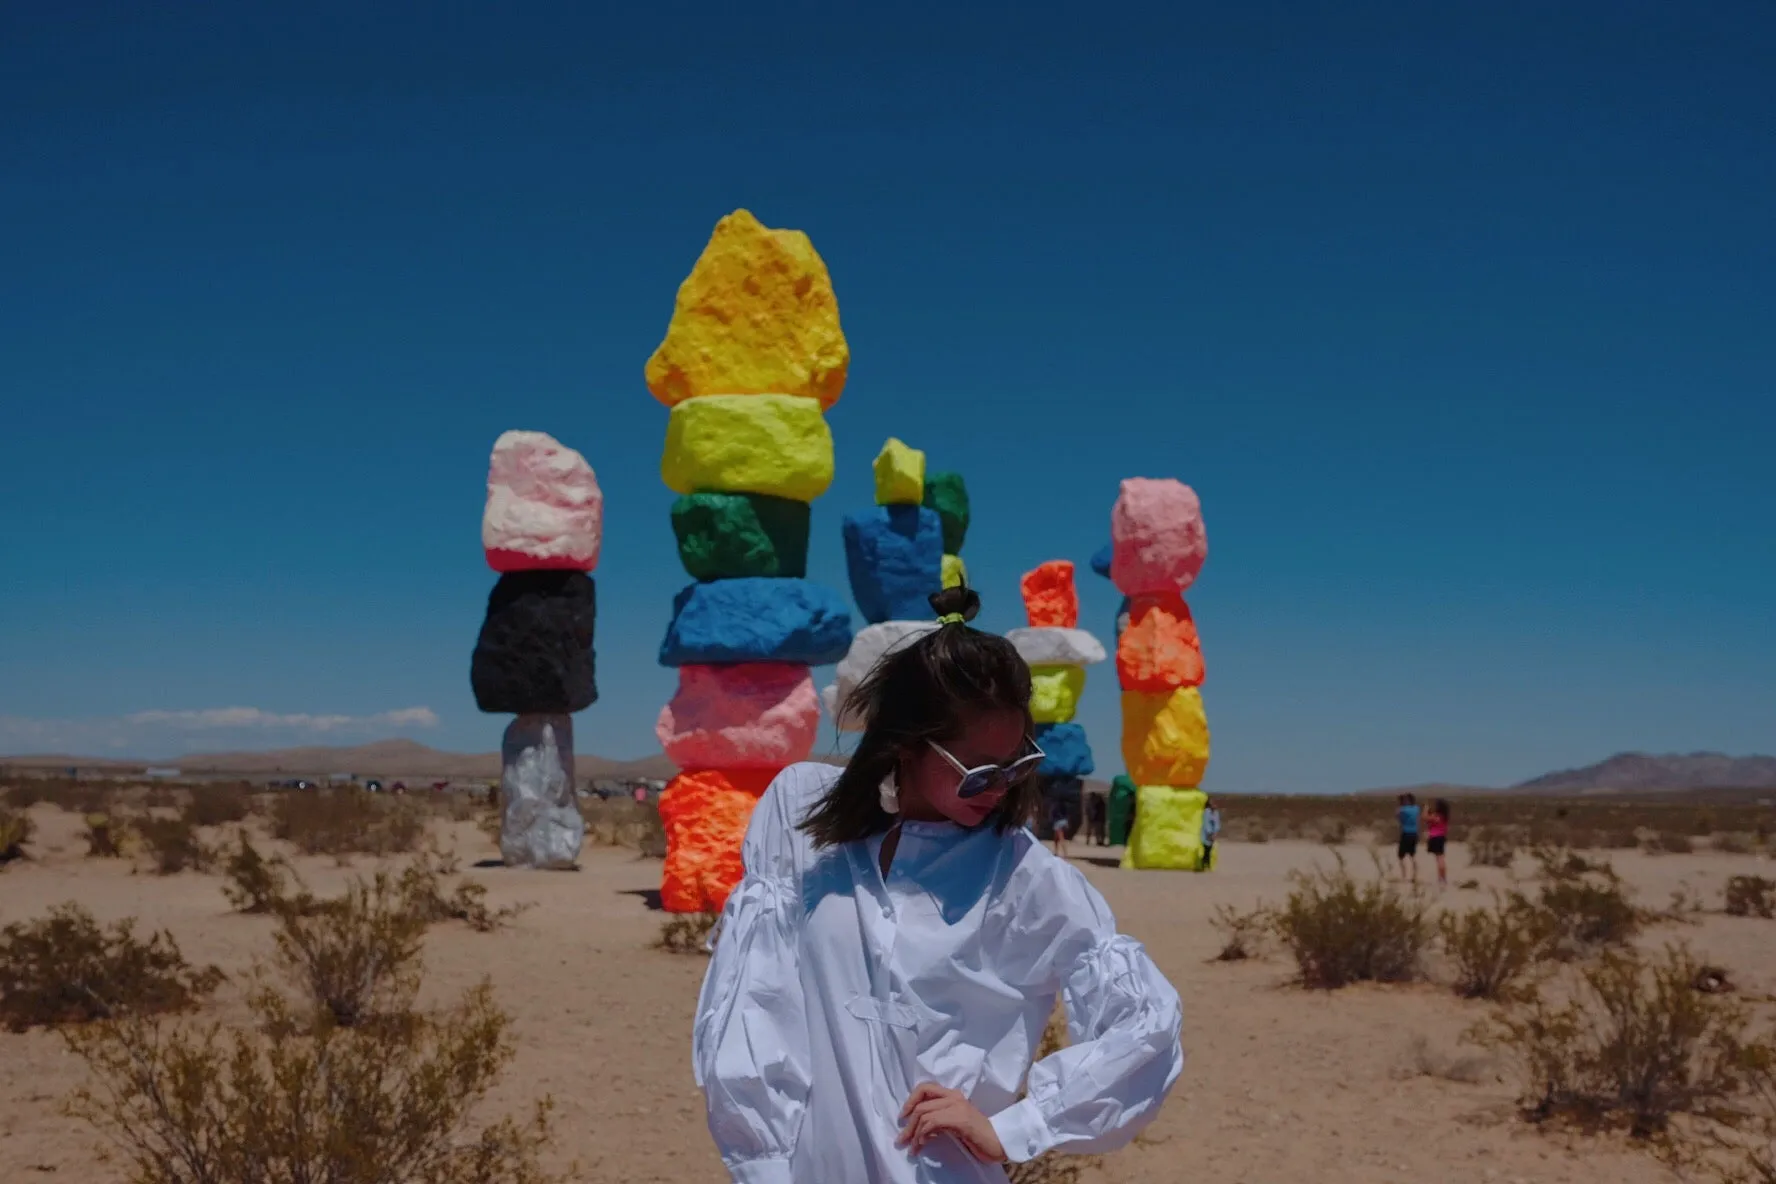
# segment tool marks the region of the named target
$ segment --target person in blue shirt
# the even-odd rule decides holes
[[[1419,838],[1421,809],[1412,793],[1399,794],[1397,814],[1399,829],[1398,854],[1402,880],[1407,878],[1409,860],[1411,881],[1416,885],[1417,879],[1416,852]]]
[[[1220,812],[1212,798],[1205,802],[1201,824],[1201,845],[1199,863],[1199,870],[1208,870],[1212,865],[1212,854],[1215,841],[1221,828]]]

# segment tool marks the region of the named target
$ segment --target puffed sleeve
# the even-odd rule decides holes
[[[1038,989],[1058,992],[1067,1011],[1071,1044],[1031,1066],[1025,1098],[991,1119],[1010,1160],[1021,1163],[1053,1149],[1098,1155],[1124,1146],[1155,1117],[1183,1068],[1181,1000],[1136,940],[1119,934],[1107,904],[1076,869],[1038,854],[1044,865],[1018,899],[1024,904],[1006,928],[1004,957]]]
[[[792,822],[805,795],[801,767],[791,767],[774,780],[755,808],[743,846],[744,878],[726,903],[698,1003],[693,1033],[693,1065],[697,1082],[705,1094],[709,1129],[732,1179],[740,1184],[788,1184],[789,1162],[805,1113],[811,1075],[798,966],[798,949],[801,912],[798,851],[804,841]]]

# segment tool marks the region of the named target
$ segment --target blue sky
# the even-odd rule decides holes
[[[589,457],[608,499],[597,646],[602,700],[577,719],[581,751],[639,757],[674,680],[652,658],[681,583],[657,462],[666,418],[640,377],[714,220],[737,206],[809,233],[831,268],[855,361],[833,425],[840,475],[815,510],[814,577],[844,588],[839,517],[870,502],[869,458],[894,433],[969,478],[976,519],[965,553],[993,629],[1021,624],[1017,575],[1049,557],[1085,561],[1103,539],[1120,477],[1177,475],[1201,493],[1212,546],[1192,600],[1205,641],[1215,789],[1318,791],[1441,779],[1500,784],[1623,750],[1776,750],[1775,391],[1776,10],[1764,3],[1011,6],[643,5],[29,5],[0,15],[0,391],[8,462],[0,471],[0,752],[72,748],[143,755],[407,735],[450,749],[491,749],[506,721],[474,710],[466,667],[489,586],[477,543],[488,447],[504,428],[547,430]],[[1105,770],[1118,764],[1114,672],[1095,669],[1082,714]],[[1085,624],[1108,635],[1116,594],[1084,574]]]

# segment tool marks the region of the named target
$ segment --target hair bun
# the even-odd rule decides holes
[[[964,621],[972,621],[980,610],[980,599],[977,593],[964,584],[943,589],[929,596],[929,602],[936,616],[940,618],[952,615],[960,615]]]

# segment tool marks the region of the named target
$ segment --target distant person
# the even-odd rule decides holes
[[[1086,840],[1089,845],[1108,846],[1107,825],[1107,800],[1101,795],[1093,794],[1088,797],[1087,804]]]
[[[1409,860],[1411,881],[1416,885],[1417,879],[1416,855],[1419,835],[1421,809],[1412,793],[1399,794],[1397,814],[1399,829],[1398,851],[1401,879],[1407,879]]]
[[[637,786],[633,791],[633,798],[636,803],[645,803],[646,799],[646,788],[643,786]]]
[[[1201,850],[1199,870],[1208,870],[1212,865],[1212,854],[1214,845],[1221,828],[1221,817],[1219,809],[1212,798],[1205,802],[1201,824]]]
[[[1069,807],[1064,799],[1056,798],[1051,806],[1050,820],[1053,833],[1054,852],[1059,857],[1065,858],[1067,854],[1066,842],[1071,828]]]
[[[1447,799],[1436,799],[1426,819],[1427,850],[1436,860],[1439,888],[1447,888],[1447,866],[1445,852],[1450,816],[1450,808]]]

